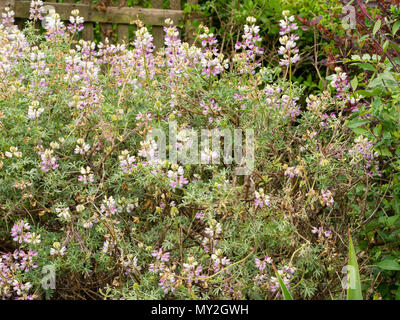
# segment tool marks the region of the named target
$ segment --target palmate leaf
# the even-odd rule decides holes
[[[349,252],[348,263],[350,274],[349,273],[349,278],[350,282],[347,289],[347,300],[363,300],[359,271],[356,254],[351,236],[349,231]]]

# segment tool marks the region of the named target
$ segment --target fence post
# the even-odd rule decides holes
[[[0,0],[0,14],[4,11],[5,7],[9,7],[12,10],[14,10],[15,6],[15,1],[19,1],[17,0]],[[13,23],[17,25],[19,30],[22,30],[24,26],[24,21],[26,21],[25,19],[21,19],[14,17],[15,23]]]
[[[194,16],[192,13],[191,16],[185,23],[185,28],[187,41],[188,43],[193,44],[195,38],[194,35],[195,31],[193,27],[192,22]],[[188,0],[187,2],[191,4],[198,4],[198,0]]]
[[[123,24],[118,24],[117,27],[117,38],[119,43],[125,42],[128,46],[129,42],[129,25]],[[119,4],[122,5],[126,4],[126,0],[119,0]]]
[[[89,41],[93,41],[94,39],[94,24],[91,22],[84,22],[84,28],[82,32],[82,38],[85,40]],[[92,0],[83,0],[83,4],[86,4],[91,6],[92,3]],[[92,9],[93,11],[92,6],[90,11],[89,9],[89,15],[90,13]]]
[[[112,23],[100,23],[101,39],[101,40],[104,44],[106,38],[108,38],[109,42],[112,43],[113,41],[113,27]],[[108,4],[114,2],[111,0],[109,1],[105,1],[101,2],[106,6],[105,10],[107,8]]]
[[[71,3],[71,4],[75,3],[75,0],[64,0],[63,3]],[[73,48],[75,48],[75,45],[73,44],[70,46]],[[57,0],[53,1],[51,2],[57,2]],[[68,22],[65,24],[68,25]]]
[[[170,9],[175,10],[179,10],[181,9],[181,5],[180,0],[170,0]],[[173,21],[174,25],[177,25],[178,23],[178,21]]]
[[[14,8],[15,0],[0,0],[0,11],[3,12],[6,7],[10,7],[8,8],[12,9]]]
[[[180,2],[182,1],[178,0],[170,0],[170,9],[176,10],[180,10],[181,8],[181,4]]]
[[[163,42],[164,44],[163,37],[163,27],[161,26],[152,26],[152,28],[153,42],[156,48],[156,51],[163,47]],[[152,0],[152,7],[162,9],[162,0]]]

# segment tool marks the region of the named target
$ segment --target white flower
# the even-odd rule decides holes
[[[69,220],[71,217],[70,211],[68,207],[66,208],[56,208],[55,210],[58,214],[57,216],[60,218],[62,218],[66,220]]]
[[[18,158],[21,158],[22,156],[22,152],[18,151],[18,148],[13,146],[9,148],[11,149],[10,150],[5,152],[5,156],[9,158],[13,157],[14,156]]]
[[[70,16],[69,21],[73,24],[80,24],[84,23],[84,21],[83,17],[79,17],[79,16],[76,17]]]
[[[172,19],[168,18],[165,20],[165,23],[168,25],[173,25],[173,23]]]
[[[74,151],[75,154],[79,154],[83,155],[87,153],[90,149],[90,145],[85,143],[83,139],[81,138],[80,137],[77,141],[77,145]]]
[[[38,7],[41,7],[43,4],[44,3],[40,0],[32,0],[30,4],[31,7],[36,7],[34,6]]]
[[[205,148],[201,153],[201,161],[204,163],[209,163],[213,160],[217,160],[219,156],[219,154],[215,151],[210,150],[209,147],[205,147]]]
[[[31,106],[29,106],[28,113],[28,118],[31,119],[39,118],[42,113],[44,112],[44,108],[35,109]]]
[[[37,244],[41,242],[41,236],[40,234],[32,233],[31,233],[28,243],[35,244]]]
[[[246,18],[246,22],[253,24],[256,22],[256,18],[255,18],[251,16],[250,16]]]
[[[51,148],[54,149],[58,149],[60,147],[59,143],[53,141],[53,142],[50,143]]]
[[[55,242],[54,241],[53,246],[50,250],[50,255],[57,255],[64,256],[66,251],[66,247],[65,246],[61,247],[61,244],[59,242]]]

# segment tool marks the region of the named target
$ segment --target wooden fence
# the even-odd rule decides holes
[[[82,38],[86,40],[94,40],[94,25],[99,22],[101,33],[102,42],[107,37],[111,40],[114,35],[113,24],[116,24],[116,36],[119,42],[125,41],[126,42],[132,41],[129,31],[129,26],[134,24],[135,20],[139,19],[145,24],[152,26],[152,32],[156,48],[162,47],[163,43],[163,27],[167,18],[171,19],[176,25],[188,18],[181,9],[181,0],[170,0],[170,4],[169,9],[163,9],[163,0],[152,0],[152,8],[148,9],[140,7],[126,7],[126,0],[118,0],[118,6],[114,5],[112,0],[101,0],[95,3],[90,0],[81,0],[79,4],[72,0],[64,0],[62,4],[56,0],[47,0],[43,5],[51,5],[60,16],[61,20],[68,20],[71,15],[71,11],[75,9],[79,9],[79,16],[83,17],[85,21],[82,33]],[[29,18],[30,1],[24,0],[0,0],[0,10],[7,6],[14,10],[16,19],[20,25],[22,20]],[[187,3],[197,4],[199,0],[186,0]],[[189,34],[192,31],[187,30]]]

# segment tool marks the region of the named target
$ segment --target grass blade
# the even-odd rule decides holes
[[[363,300],[359,271],[355,250],[351,236],[349,231],[349,246],[348,269],[348,279],[349,281],[347,291],[347,300]]]
[[[276,268],[273,263],[272,265],[274,270],[277,278],[285,300],[293,300],[293,298],[290,293],[286,286],[285,285]]]

